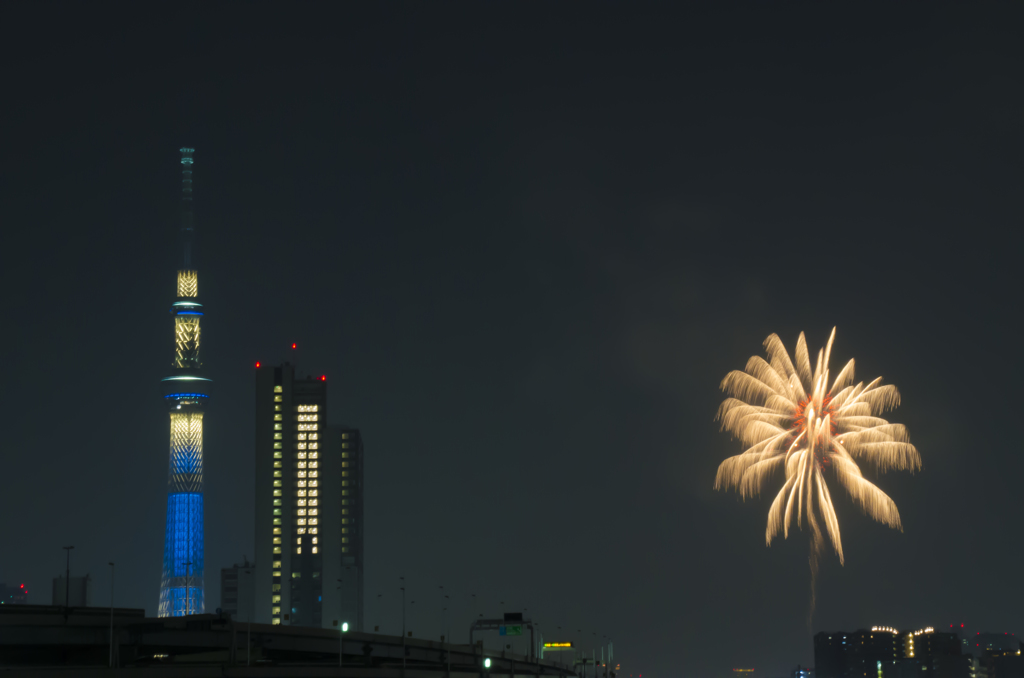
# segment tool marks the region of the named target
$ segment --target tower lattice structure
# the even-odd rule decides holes
[[[171,375],[162,380],[166,388],[164,398],[169,407],[170,435],[165,542],[158,615],[162,617],[204,613],[203,418],[210,380],[203,375],[200,359],[200,326],[203,315],[202,304],[198,302],[198,275],[192,261],[194,233],[192,194],[193,148],[181,148],[182,185],[180,238],[183,250],[182,266],[177,273],[177,296],[170,311],[174,318],[175,334],[175,350]]]

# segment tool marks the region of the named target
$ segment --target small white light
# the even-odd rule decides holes
[[[491,666],[491,659],[487,657],[484,661],[484,667],[489,669]]]
[[[345,623],[342,623],[341,629],[343,633],[348,631],[349,627],[348,622],[343,622]]]

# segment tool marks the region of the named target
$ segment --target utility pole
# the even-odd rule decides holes
[[[114,668],[114,586],[115,564],[112,562],[107,563],[111,566],[111,593],[110,616],[110,640],[109,663],[110,668]]]
[[[67,621],[69,612],[69,602],[70,580],[70,552],[75,546],[70,546],[62,547],[67,552],[65,587],[66,591],[65,610],[65,622]]]

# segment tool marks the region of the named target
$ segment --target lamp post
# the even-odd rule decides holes
[[[111,593],[110,616],[110,638],[109,661],[110,668],[113,668],[114,664],[114,650],[113,646],[114,634],[114,585],[115,565],[113,562],[109,562],[111,569]]]
[[[403,678],[406,665],[406,654],[405,650],[406,638],[406,618],[405,595],[405,579],[403,575],[400,578],[401,584],[400,589],[402,593],[402,672]]]
[[[62,547],[67,552],[65,587],[66,591],[65,610],[65,621],[67,621],[68,615],[69,601],[70,579],[69,573],[70,571],[70,552],[75,547],[73,546],[68,546]]]

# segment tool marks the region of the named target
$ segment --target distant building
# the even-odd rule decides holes
[[[814,637],[816,678],[937,678],[934,673],[940,668],[943,678],[969,678],[969,662],[950,659],[961,655],[959,636],[955,633],[936,633],[932,627],[911,631],[900,631],[891,627],[872,627],[872,629],[850,632],[820,633]]]
[[[221,569],[221,603],[220,608],[223,615],[232,617],[237,621],[255,621],[254,608],[254,580],[255,566],[245,559],[243,564]]]
[[[0,604],[13,605],[24,605],[28,604],[28,592],[25,584],[14,586],[8,586],[4,583],[0,583]]]
[[[65,576],[59,576],[53,579],[52,598],[52,605],[59,606],[64,606],[66,600],[69,607],[88,607],[91,599],[91,591],[92,583],[90,577],[87,573],[84,577],[70,577],[70,590],[68,591]]]
[[[256,382],[255,517],[256,554],[254,612],[256,622],[311,627],[332,628],[335,622],[347,622],[353,631],[363,628],[363,445],[358,429],[327,426],[327,377],[295,378],[295,367],[287,362],[279,366],[257,366]]]

